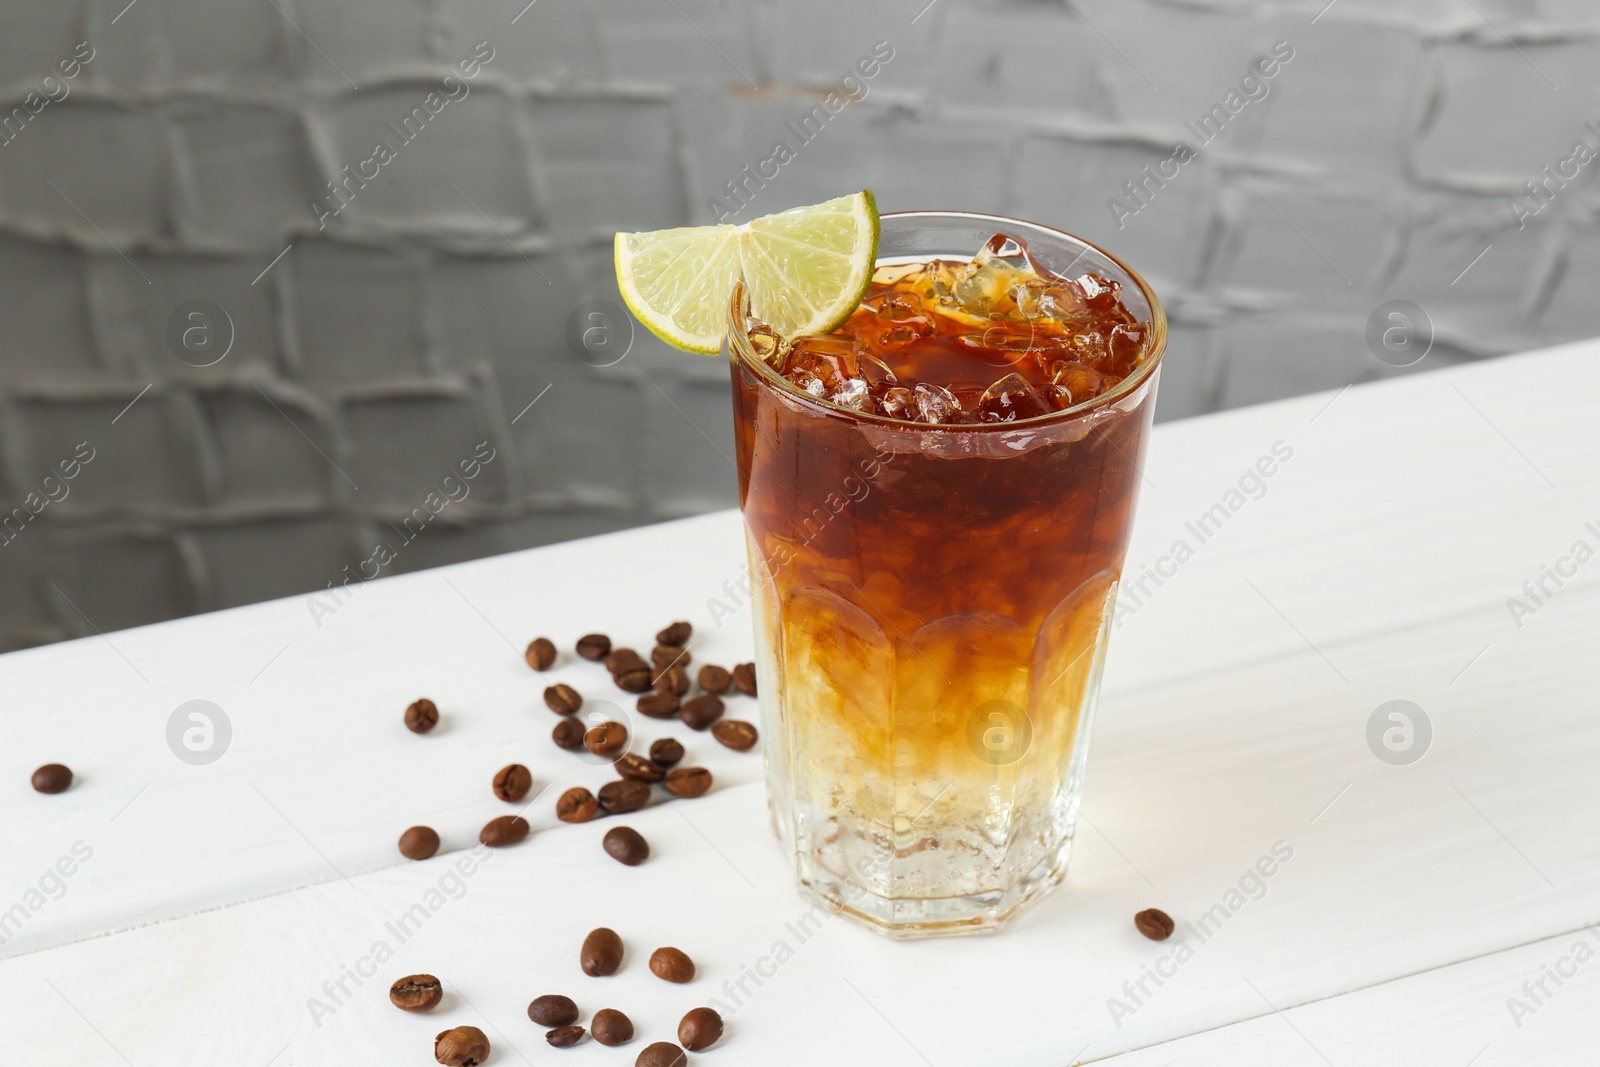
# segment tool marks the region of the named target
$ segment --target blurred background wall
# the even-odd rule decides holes
[[[1095,238],[1144,269],[1167,298],[1174,324],[1158,417],[1184,417],[1397,373],[1368,347],[1368,319],[1391,297],[1419,304],[1434,332],[1422,369],[1600,333],[1600,201],[1575,145],[1600,146],[1600,12],[1592,0],[1345,0],[1302,2],[864,0],[535,0],[5,0],[0,6],[0,311],[0,488],[9,519],[0,543],[0,647],[15,647],[321,588],[357,569],[391,574],[735,504],[724,364],[669,351],[610,310],[612,231],[746,218],[870,186],[884,210],[952,206],[1019,215]],[[477,458],[468,496],[419,512],[446,475]],[[375,543],[400,543],[394,558],[372,563]]]

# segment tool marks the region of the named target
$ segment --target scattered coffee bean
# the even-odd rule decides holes
[[[597,1011],[591,1021],[590,1030],[595,1040],[603,1045],[610,1046],[621,1045],[633,1039],[634,1027],[629,1017],[619,1010],[606,1008]]]
[[[529,666],[535,670],[542,671],[553,665],[557,654],[556,646],[548,638],[540,637],[530,642],[525,652],[525,659]]]
[[[601,809],[608,814],[625,814],[640,810],[648,803],[650,796],[650,786],[642,782],[625,779],[608,783],[600,788],[598,795],[598,802]]]
[[[636,709],[642,714],[652,718],[665,719],[672,718],[679,710],[679,697],[671,692],[658,692],[641,695],[636,704]]]
[[[579,656],[590,661],[601,661],[611,652],[611,642],[609,636],[602,634],[589,634],[582,637],[576,642],[576,651]]]
[[[1134,918],[1135,924],[1139,931],[1149,939],[1159,941],[1166,940],[1174,932],[1175,926],[1174,920],[1160,909],[1150,908],[1137,913]]]
[[[686,1067],[687,1057],[683,1050],[670,1042],[655,1042],[648,1046],[640,1053],[635,1062],[635,1067]]]
[[[649,666],[635,649],[623,647],[612,650],[604,659],[604,665],[609,672],[615,675],[625,671]]]
[[[581,720],[574,718],[564,718],[556,724],[552,732],[552,739],[557,746],[565,750],[574,751],[583,748],[583,741],[586,731]]]
[[[489,1058],[490,1046],[486,1035],[478,1028],[471,1026],[458,1026],[437,1034],[434,1052],[437,1062],[448,1067],[477,1067]]]
[[[396,1007],[409,1012],[426,1012],[437,1006],[442,999],[442,987],[440,982],[434,975],[418,974],[401,978],[392,984],[389,994],[391,1001]]]
[[[651,669],[647,666],[640,666],[614,675],[615,684],[623,691],[636,694],[648,692],[651,688],[652,676]]]
[[[482,844],[492,847],[501,847],[515,844],[526,838],[530,829],[528,822],[520,816],[506,815],[494,819],[487,823],[480,832],[479,839]]]
[[[716,1011],[708,1007],[697,1007],[686,1013],[679,1024],[677,1032],[678,1040],[687,1051],[701,1051],[711,1046],[723,1035],[723,1021]]]
[[[683,646],[688,640],[692,634],[693,628],[691,624],[685,621],[676,621],[656,634],[656,644],[667,646]]]
[[[546,1039],[551,1046],[558,1048],[566,1048],[574,1045],[581,1041],[585,1033],[585,1028],[578,1025],[568,1025],[555,1028],[547,1032]]]
[[[661,781],[665,776],[666,770],[654,761],[629,752],[616,760],[613,765],[614,769],[621,777],[651,784]]]
[[[41,766],[32,773],[31,782],[33,789],[42,794],[58,794],[70,788],[73,777],[71,770],[63,764],[54,763]]]
[[[672,666],[687,667],[691,661],[691,656],[687,649],[672,646],[658,645],[652,649],[651,658],[652,666],[659,670],[663,670]]]
[[[649,750],[650,759],[660,767],[669,768],[675,765],[683,759],[685,752],[681,743],[674,738],[662,738],[653,742]]]
[[[735,666],[730,673],[734,686],[745,695],[753,697],[757,695],[757,687],[755,667],[753,663],[743,663]]]
[[[406,830],[401,836],[398,844],[399,850],[404,857],[413,860],[425,860],[436,854],[440,845],[439,835],[432,828],[425,826],[415,826]]]
[[[647,860],[649,853],[649,845],[642,835],[630,827],[616,827],[607,832],[603,839],[603,846],[608,855],[627,866],[636,866]]]
[[[702,689],[709,693],[720,694],[725,693],[731,683],[731,676],[727,670],[717,665],[705,664],[698,673],[697,680]]]
[[[725,705],[721,698],[712,694],[703,694],[682,703],[680,707],[680,717],[684,723],[693,729],[703,731],[723,715]]]
[[[529,1005],[527,1011],[529,1019],[537,1024],[548,1027],[557,1027],[570,1025],[579,1018],[580,1013],[575,1003],[567,996],[555,994],[548,994],[535,998]]]
[[[627,746],[628,738],[627,728],[621,722],[608,721],[597,724],[587,731],[584,738],[584,745],[593,754],[607,758],[613,758],[621,754]]]
[[[699,767],[676,768],[669,772],[663,782],[663,786],[669,793],[682,798],[692,798],[704,795],[712,786],[712,775],[707,769]]]
[[[421,734],[430,732],[437,724],[440,715],[436,705],[431,699],[421,698],[407,706],[404,718],[405,724],[412,732]]]
[[[652,675],[652,687],[658,691],[681,697],[689,691],[689,675],[681,664],[655,669]]]
[[[596,816],[599,809],[598,801],[588,789],[581,787],[573,787],[561,794],[556,803],[556,813],[559,820],[571,823],[587,822]]]
[[[695,967],[691,959],[679,949],[668,947],[656,949],[649,961],[650,970],[658,977],[673,983],[687,983],[695,977]]]
[[[524,765],[514,763],[503,768],[494,776],[492,787],[495,797],[510,803],[516,803],[525,797],[531,788],[533,780],[531,773]]]
[[[759,737],[756,727],[746,721],[724,719],[713,724],[711,731],[717,741],[734,751],[745,752],[754,747]]]
[[[623,954],[623,944],[619,936],[611,929],[602,927],[591,931],[586,937],[580,950],[580,964],[584,973],[590,976],[609,976],[615,974],[620,966]]]
[[[554,712],[561,715],[571,715],[580,709],[583,703],[583,697],[570,685],[559,683],[545,689],[543,696],[547,707]]]

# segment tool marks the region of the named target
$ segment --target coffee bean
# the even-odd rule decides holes
[[[555,645],[548,638],[540,637],[530,642],[525,651],[525,660],[531,668],[540,671],[547,669],[554,663],[557,653]]]
[[[593,754],[606,758],[614,758],[625,750],[628,740],[628,730],[621,722],[607,721],[598,724],[588,730],[584,738],[584,745]]]
[[[634,1027],[629,1017],[619,1010],[607,1008],[597,1011],[591,1020],[590,1031],[595,1040],[603,1045],[610,1046],[621,1045],[633,1039]]]
[[[1137,913],[1134,918],[1135,924],[1139,931],[1149,939],[1159,941],[1166,940],[1174,932],[1175,922],[1161,909],[1150,908]]]
[[[685,724],[696,730],[704,730],[723,715],[725,705],[721,698],[711,694],[705,694],[683,702],[680,707],[680,717]]]
[[[581,787],[573,787],[561,794],[556,803],[556,813],[559,820],[571,823],[587,822],[598,814],[599,804],[595,797],[588,789]]]
[[[682,744],[674,738],[662,738],[653,742],[649,750],[650,759],[660,767],[669,768],[681,761],[685,753]]]
[[[33,789],[42,794],[58,794],[70,788],[73,777],[71,770],[63,764],[54,763],[41,766],[32,773],[31,782]]]
[[[671,718],[679,711],[679,697],[670,692],[654,692],[639,697],[635,708],[642,714],[652,718],[665,719]]]
[[[673,795],[684,798],[692,798],[704,795],[712,786],[712,774],[702,767],[676,768],[669,772],[663,783],[664,788]]]
[[[625,779],[608,783],[600,788],[598,795],[598,802],[601,809],[608,814],[625,814],[639,810],[647,804],[650,798],[650,787],[643,782]]]
[[[560,715],[570,715],[579,710],[584,702],[582,696],[570,685],[559,683],[545,689],[543,695],[547,708]]]
[[[581,1041],[585,1033],[585,1028],[577,1025],[568,1025],[555,1028],[547,1032],[546,1039],[551,1046],[558,1048],[570,1047]]]
[[[611,929],[602,927],[591,931],[585,938],[580,951],[580,964],[584,973],[590,976],[609,976],[615,974],[620,966],[623,954],[623,944],[619,936]]]
[[[685,644],[692,634],[692,625],[685,621],[678,621],[671,624],[656,635],[657,644],[667,646],[681,646]]]
[[[661,670],[674,666],[687,667],[691,661],[691,656],[687,649],[679,648],[674,646],[658,645],[652,649],[651,662],[656,669]]]
[[[439,979],[431,975],[418,974],[402,978],[393,983],[389,992],[390,1001],[397,1007],[408,1012],[424,1012],[430,1010],[439,1004],[442,999],[442,987]]]
[[[681,697],[689,691],[689,675],[682,665],[675,665],[656,669],[652,675],[652,687],[658,691]]]
[[[712,733],[716,740],[725,746],[735,751],[742,752],[748,751],[756,745],[759,736],[756,727],[746,721],[725,719],[712,724]]]
[[[604,665],[608,671],[614,675],[626,671],[648,666],[636,650],[624,647],[611,651],[604,659]]]
[[[692,960],[680,950],[672,947],[664,947],[656,950],[652,955],[649,962],[650,970],[658,977],[673,983],[686,983],[692,980],[695,974],[695,967]]]
[[[701,1051],[711,1046],[723,1035],[723,1021],[716,1011],[708,1007],[697,1007],[687,1012],[678,1025],[677,1038],[684,1048],[690,1051]]]
[[[604,659],[611,650],[611,641],[607,635],[595,633],[581,636],[576,644],[576,651],[579,656],[590,661],[598,661]]]
[[[709,693],[720,694],[725,693],[731,683],[731,676],[727,670],[719,666],[706,663],[698,673],[697,680],[702,689]]]
[[[634,693],[644,693],[651,689],[652,675],[649,666],[640,666],[614,675],[615,684],[625,692]]]
[[[735,666],[730,673],[734,686],[745,695],[753,697],[757,695],[757,685],[755,667],[754,663],[743,663]]]
[[[635,1067],[686,1067],[687,1057],[683,1050],[670,1042],[655,1042],[648,1046],[640,1053],[635,1062]]]
[[[438,707],[431,699],[421,698],[408,705],[405,712],[404,721],[408,729],[415,733],[422,734],[431,731],[437,724],[439,717]]]
[[[528,822],[520,816],[507,815],[496,818],[487,823],[480,832],[479,839],[482,844],[491,847],[499,847],[513,845],[526,838],[530,829]]]
[[[616,827],[607,832],[603,839],[603,846],[608,855],[627,866],[636,866],[647,860],[649,853],[649,846],[646,840],[635,830],[629,827]]]
[[[629,752],[614,762],[613,768],[621,777],[651,784],[661,781],[665,776],[665,769],[653,761]]]
[[[471,1026],[458,1026],[437,1034],[434,1052],[436,1060],[447,1067],[477,1067],[489,1058],[490,1046],[486,1035],[478,1028]]]
[[[440,845],[439,835],[432,828],[425,826],[415,826],[406,830],[401,836],[398,844],[399,850],[404,857],[413,860],[425,860],[435,855]]]
[[[529,1019],[537,1024],[548,1027],[556,1027],[570,1025],[579,1018],[580,1013],[575,1003],[567,996],[555,994],[548,994],[535,998],[529,1005],[527,1011]]]
[[[583,741],[586,731],[581,720],[574,718],[564,718],[556,724],[552,732],[552,739],[557,746],[565,750],[574,751],[583,748]]]
[[[531,773],[524,765],[514,763],[503,768],[494,776],[492,787],[495,797],[510,803],[516,803],[525,797],[531,788],[533,780]]]

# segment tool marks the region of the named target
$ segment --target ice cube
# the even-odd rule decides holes
[[[1065,401],[1069,404],[1081,403],[1099,394],[1105,388],[1106,378],[1099,371],[1080,362],[1072,361],[1057,361],[1051,365],[1052,384],[1060,397],[1062,390],[1066,393]]]
[[[914,417],[916,421],[932,424],[964,423],[970,421],[960,402],[950,390],[942,386],[927,384],[919,384],[913,389],[914,399]]]
[[[794,375],[804,375],[822,380],[829,392],[837,389],[847,380],[857,377],[853,338],[823,335],[802,337],[796,340],[793,349],[784,363],[783,374],[792,380]]]
[[[980,316],[1008,315],[1017,309],[1013,291],[1038,275],[1023,242],[1004,234],[995,234],[988,239],[973,259],[958,271],[951,293],[967,313]]]
[[[897,384],[898,378],[892,369],[880,360],[870,355],[861,355],[858,359],[858,371],[867,384],[875,388],[881,388]]]
[[[842,408],[872,413],[875,407],[870,396],[868,383],[862,379],[851,378],[829,396],[830,401]]]
[[[789,351],[789,343],[766,324],[752,318],[747,321],[747,337],[756,356],[774,367],[781,367]]]
[[[1108,340],[1109,362],[1107,370],[1120,376],[1126,376],[1136,366],[1148,334],[1148,323],[1138,323],[1133,325],[1119,324],[1113,328]]]
[[[884,414],[896,418],[910,418],[915,411],[915,394],[908,388],[895,386],[886,389],[878,399],[878,404]]]
[[[985,422],[1009,422],[1032,418],[1049,413],[1051,407],[1030,384],[1027,380],[1017,373],[1011,373],[991,384],[979,399],[976,409],[978,416]]]

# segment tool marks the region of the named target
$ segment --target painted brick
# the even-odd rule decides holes
[[[675,119],[670,105],[660,101],[597,98],[589,99],[535,99],[528,104],[533,133],[536,181],[556,233],[574,236],[592,234],[608,237],[617,230],[658,229],[687,224],[684,181],[676,150]]]
[[[420,81],[344,97],[325,113],[324,119],[332,131],[333,167],[347,203],[338,214],[339,221],[417,225],[444,222],[457,229],[514,232],[535,221],[525,153],[514,125],[513,104],[506,96],[483,83],[456,82],[446,91],[439,82]],[[339,199],[325,191],[321,198],[330,210],[341,207]],[[380,144],[394,155],[386,164],[377,149]]]
[[[651,388],[646,398],[649,404],[645,433],[649,446],[642,457],[648,492],[656,511],[663,516],[685,515],[737,505],[737,473],[733,458],[732,409],[729,384],[725,381],[720,384],[705,382],[674,384],[659,382],[660,391]]]
[[[283,6],[305,37],[316,43],[316,49],[307,49],[304,58],[304,75],[313,86],[340,91],[354,86],[363,87],[382,74],[432,61],[441,65],[458,57],[449,54],[450,31],[438,5],[421,0],[404,0],[379,6],[354,3],[296,3],[293,8]]]
[[[941,20],[939,5],[930,5],[928,0],[880,0],[871,4],[852,0],[821,0],[806,4],[770,4],[756,9],[757,31],[772,79],[777,85],[817,88],[836,88],[852,74],[865,87],[867,99],[876,91],[889,90],[908,95],[927,95],[936,61],[935,31]],[[863,78],[857,64],[869,58],[880,40],[893,49],[892,56],[869,78]],[[846,85],[859,97],[862,90]]]
[[[328,582],[341,579],[343,568],[365,559],[369,551],[354,525],[326,519],[264,520],[243,526],[206,527],[189,531],[202,554],[213,608],[232,607],[295,594],[324,590]]]
[[[1169,323],[1169,341],[1163,357],[1155,418],[1159,422],[1205,414],[1219,407],[1226,369],[1214,335],[1216,331],[1211,326]]]
[[[164,119],[153,109],[104,105],[73,96],[58,104],[50,104],[25,124],[9,119],[5,135],[14,139],[0,148],[0,209],[7,218],[55,224],[88,240],[104,242],[95,227],[114,240],[163,232],[167,227],[166,197],[168,165]]]
[[[312,507],[330,502],[343,479],[329,462],[335,451],[329,427],[321,423],[314,413],[283,394],[265,394],[250,386],[206,392],[201,399],[201,409],[211,440],[215,442],[220,473],[221,503],[253,507]]]
[[[1426,178],[1497,180],[1516,185],[1539,176],[1541,168],[1566,156],[1579,138],[1596,136],[1583,123],[1596,119],[1593,94],[1587,89],[1600,58],[1600,43],[1519,44],[1518,49],[1452,42],[1439,45],[1434,55],[1444,74],[1437,116],[1416,142],[1414,157],[1417,171]]]
[[[1430,72],[1420,37],[1411,29],[1324,19],[1310,27],[1302,19],[1288,17],[1271,22],[1270,38],[1290,42],[1294,55],[1266,85],[1270,95],[1262,101],[1262,130],[1255,146],[1264,153],[1322,165],[1333,171],[1364,173],[1398,180],[1403,174],[1403,163],[1423,115]],[[1351,77],[1351,56],[1360,56],[1361,77]]]
[[[527,259],[509,255],[493,258],[445,254],[430,262],[424,291],[438,321],[443,357],[448,366],[461,367],[484,361],[494,364],[502,375],[511,370],[577,361],[566,348],[566,324],[580,301],[563,262],[554,256],[530,254]],[[515,397],[510,398],[513,416],[521,408]]]
[[[350,449],[348,473],[359,488],[352,498],[363,511],[394,510],[405,516],[425,506],[425,498],[439,490],[445,477],[461,478],[460,463],[472,460],[480,444],[491,439],[484,412],[472,397],[397,395],[352,400],[343,405],[341,418]],[[505,501],[508,468],[492,442],[497,454],[468,485],[468,494],[462,501],[449,503],[440,513],[457,519],[462,511]]]
[[[560,378],[535,385],[538,376],[530,374],[519,392],[532,396],[547,383],[550,390],[513,426],[513,437],[527,472],[533,498],[542,504],[622,509],[636,506],[644,484],[640,458],[656,447],[652,440],[648,449],[641,429],[649,408],[661,399],[650,386],[632,381],[606,378],[583,367],[582,371],[568,370]],[[508,378],[505,383],[509,391],[516,379]]]
[[[1381,366],[1364,345],[1364,318],[1354,314],[1342,324],[1309,324],[1279,316],[1247,319],[1230,324],[1223,340],[1226,368],[1221,398],[1223,408],[1254,404],[1315,391],[1333,389],[1378,375]]]
[[[131,31],[157,34],[163,46],[165,69],[155,72],[162,82],[250,84],[287,79],[293,74],[295,56],[305,50],[304,42],[274,6],[250,0],[164,0],[151,11],[140,13],[141,23],[128,25]],[[279,7],[295,18],[297,5],[279,3]],[[116,28],[134,17],[131,10]],[[108,48],[114,47],[113,39],[107,36]],[[153,25],[146,31],[144,19]]]
[[[95,377],[100,368],[88,311],[86,261],[82,254],[65,246],[30,241],[7,236],[0,238],[0,292],[15,294],[28,293],[28,298],[8,301],[0,336],[0,364],[9,383],[42,379],[84,380]]]
[[[1023,144],[1017,169],[1019,194],[1016,213],[1022,217],[1069,230],[1132,262],[1154,283],[1192,283],[1196,278],[1209,217],[1213,178],[1208,157],[1203,155],[1179,167],[1177,175],[1149,196],[1147,203],[1131,216],[1119,216],[1108,206],[1114,197],[1130,204],[1125,183],[1144,178],[1142,167],[1150,166],[1153,172],[1172,152],[1129,144],[1086,143],[1052,138],[1030,138]]]
[[[297,245],[276,269],[290,278],[306,375],[314,382],[331,385],[362,384],[424,376],[429,370],[420,311],[422,299],[420,272],[399,256],[388,252],[325,241],[308,240]]]
[[[129,389],[129,398],[95,401],[14,399],[5,414],[7,452],[14,484],[33,486],[44,473],[73,456],[79,444],[86,441],[94,456],[73,481],[70,496],[54,507],[62,516],[107,510],[151,512],[164,508],[198,506],[203,500],[193,408],[182,396],[151,391],[128,407],[138,389]]]
[[[1233,222],[1233,236],[1217,267],[1216,280],[1224,286],[1265,292],[1298,293],[1325,305],[1347,302],[1366,290],[1387,258],[1398,219],[1399,207],[1378,202],[1371,195],[1349,194],[1338,195],[1296,183],[1242,175],[1230,181],[1225,200],[1226,209]]]
[[[1114,52],[1109,53],[1078,11],[1066,5],[1024,7],[986,4],[954,7],[945,14],[937,63],[938,79],[937,103],[947,107],[1002,107],[1012,114],[1043,113],[1055,117],[1071,113],[1107,116],[1108,104],[1101,74],[1101,64],[1119,61]]]
[[[599,0],[589,5],[597,20],[606,73],[617,81],[668,84],[684,87],[754,86],[767,80],[767,71],[755,46],[748,5],[730,0],[678,0],[667,6],[648,0]]]
[[[57,63],[72,57],[74,47],[84,39],[80,23],[80,13],[73,4],[52,4],[31,8],[13,5],[0,12],[0,69],[6,89],[25,86],[36,91],[45,76],[52,75],[59,81],[62,73]],[[52,86],[51,91],[59,95],[60,91]]]
[[[478,42],[488,42],[495,52],[488,68],[500,76],[526,82],[571,84],[598,82],[601,77],[602,61],[598,32],[590,5],[557,4],[517,0],[513,5],[501,0],[441,0],[434,22],[436,55],[453,61],[469,55]]]
[[[1600,303],[1596,299],[1595,279],[1600,276],[1600,230],[1591,225],[1575,230],[1571,235],[1566,249],[1560,283],[1540,321],[1541,332],[1552,338],[1564,340],[1600,335]]]
[[[96,527],[62,531],[41,571],[60,591],[46,587],[45,602],[60,625],[74,636],[87,636],[187,615],[203,608],[193,572],[175,537],[157,533]],[[101,642],[93,655],[105,657],[109,670],[126,668],[117,651]],[[131,682],[140,666],[135,659],[128,675]]]
[[[53,530],[28,526],[27,527],[6,526],[0,536],[0,601],[6,609],[0,620],[0,650],[8,651],[60,639],[67,635],[46,603],[45,595],[50,589],[41,576],[41,566],[53,538]],[[0,518],[9,517],[11,508],[19,503],[8,496],[1,506]]]
[[[100,333],[110,361],[132,373],[190,382],[211,381],[234,376],[247,367],[263,375],[273,367],[281,345],[269,286],[249,284],[260,268],[255,262],[232,256],[201,255],[167,256],[133,255],[134,270],[119,257],[96,259],[90,272],[99,296]],[[191,318],[183,305],[200,300],[210,301],[222,309],[226,317]],[[182,351],[194,363],[222,356],[210,367],[196,368],[179,356]],[[177,329],[176,347],[168,332]]]
[[[179,174],[187,194],[176,224],[180,235],[187,242],[214,243],[261,249],[270,259],[288,243],[284,235],[289,226],[303,226],[316,219],[307,202],[324,193],[313,164],[300,118],[291,112],[265,108],[213,106],[174,117],[186,166]]]

